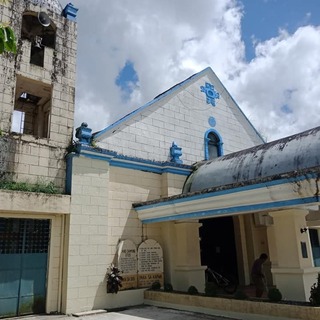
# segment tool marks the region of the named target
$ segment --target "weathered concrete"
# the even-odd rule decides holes
[[[189,177],[184,188],[183,193],[193,192],[215,187],[236,184],[243,182],[253,181],[256,183],[268,177],[276,177],[283,174],[294,175],[301,171],[305,172],[308,169],[316,168],[320,166],[320,156],[319,152],[320,146],[320,126],[313,129],[272,142],[234,153],[209,161],[201,162],[196,165],[196,169]]]
[[[277,316],[277,319],[291,319],[314,320],[318,320],[320,317],[320,307],[302,306],[276,303],[272,303],[261,301],[253,301],[243,300],[227,299],[216,297],[209,297],[193,295],[169,293],[167,292],[145,291],[145,303],[147,304],[164,307],[174,308],[182,310],[190,310],[208,314],[221,315],[232,317],[236,317],[239,319],[259,319],[259,315],[268,317],[265,319],[272,319]]]

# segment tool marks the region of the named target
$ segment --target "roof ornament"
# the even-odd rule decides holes
[[[74,7],[75,6],[71,3],[68,3],[63,10],[62,13],[63,16],[68,19],[74,21],[76,20],[77,12],[78,12],[78,8]]]
[[[204,92],[206,96],[206,100],[207,104],[210,104],[215,107],[216,105],[215,99],[219,99],[220,97],[219,93],[216,91],[213,85],[207,82],[206,81],[205,86],[200,86],[201,92]]]
[[[181,164],[184,162],[180,159],[179,159],[182,155],[182,149],[183,148],[179,147],[173,140],[172,145],[170,148],[171,162],[178,163],[176,164]]]
[[[80,127],[79,126],[76,130],[76,138],[78,138],[80,143],[86,145],[90,145],[92,137],[92,129],[90,128],[88,128],[88,124],[85,122],[83,122]]]

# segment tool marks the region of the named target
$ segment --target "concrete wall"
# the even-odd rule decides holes
[[[148,238],[155,239],[164,247],[170,247],[169,238],[165,239],[163,231],[167,229],[165,225],[142,225],[135,212],[132,208],[132,203],[160,198],[164,194],[176,192],[182,188],[183,179],[172,174],[158,174],[129,169],[110,166],[109,162],[75,155],[72,159],[72,181],[71,214],[68,223],[68,230],[69,236],[67,241],[65,266],[67,271],[65,275],[64,300],[63,312],[69,313],[101,308],[124,306],[130,304],[138,304],[143,302],[143,295],[141,289],[120,292],[117,296],[106,293],[106,278],[107,268],[115,261],[118,244],[120,240],[131,239],[137,246],[144,240]]]
[[[65,148],[58,147],[50,145],[48,142],[40,143],[31,137],[31,142],[26,135],[23,137],[5,136],[0,138],[0,179],[11,180],[16,181],[33,183],[42,182],[46,183],[51,182],[62,191],[65,186],[65,172],[66,166],[64,158],[65,154]]]
[[[293,208],[290,210],[284,210],[270,213],[273,218],[274,224],[268,228],[268,235],[270,247],[270,259],[272,263],[272,272],[275,284],[282,293],[284,299],[303,301],[309,301],[311,287],[316,281],[320,268],[314,268],[310,240],[308,233],[301,233],[300,229],[306,226],[306,217],[310,211],[302,208]],[[305,251],[301,248],[305,245]]]
[[[220,83],[212,76],[204,75],[202,78],[180,90],[174,96],[161,99],[131,120],[126,122],[126,127],[98,142],[101,147],[131,156],[160,161],[170,161],[169,150],[174,140],[182,150],[182,159],[184,164],[192,164],[205,158],[204,139],[206,131],[210,129],[216,130],[222,138],[223,148],[225,154],[251,147],[262,143],[261,139]],[[216,99],[216,107],[206,103],[206,96],[200,89],[206,82],[212,83],[220,94],[220,99]],[[209,117],[214,117],[217,125],[213,128],[208,122]]]
[[[55,48],[44,48],[44,63],[43,67],[30,63],[31,41],[20,39],[23,13],[27,11],[38,12],[40,8],[22,0],[16,0],[0,6],[0,21],[9,23],[14,30],[17,37],[17,55],[5,54],[0,55],[0,149],[0,180],[12,180],[16,182],[45,183],[53,182],[60,192],[64,193],[65,183],[65,171],[66,167],[64,157],[73,133],[73,126],[75,91],[76,49],[77,36],[76,23],[66,19],[57,13],[47,12],[56,29]],[[62,276],[64,248],[65,225],[68,219],[66,215],[70,213],[70,196],[27,193],[16,191],[0,191],[0,216],[10,218],[39,219],[51,219],[51,231],[48,270],[47,289],[47,302],[46,313],[61,311],[63,281]],[[48,134],[44,134],[45,138],[34,134],[21,134],[21,131],[12,132],[13,114],[19,104],[21,109],[29,107],[18,100],[24,92],[34,95],[43,97],[42,106],[50,108],[47,127]],[[38,121],[39,128],[44,125],[44,121]],[[30,114],[30,110],[26,109],[26,114]]]
[[[0,67],[2,71],[0,78],[0,127],[1,131],[0,152],[0,178],[33,183],[38,182],[53,182],[62,191],[64,190],[65,178],[65,167],[64,156],[66,152],[66,148],[70,143],[73,132],[73,127],[75,91],[76,53],[77,30],[75,22],[68,20],[56,13],[48,12],[50,18],[56,28],[56,41],[55,48],[44,47],[44,66],[42,67],[30,63],[31,41],[20,39],[22,23],[22,16],[25,11],[39,11],[39,7],[28,4],[24,1],[15,1],[5,5],[1,5],[0,21],[8,22],[14,30],[18,38],[16,55],[0,55]],[[42,138],[34,134],[16,134],[12,132],[13,113],[19,97],[24,92],[43,97],[50,109],[47,127],[48,133],[46,138]],[[38,126],[43,126],[43,121],[39,121]],[[21,109],[28,110],[27,104]]]
[[[161,185],[160,176],[131,170],[110,167],[107,161],[102,161],[75,156],[72,160],[72,200],[69,233],[66,284],[66,304],[63,311],[67,313],[83,311],[111,306],[117,304],[111,294],[106,294],[106,275],[107,269],[114,261],[118,242],[122,239],[131,239],[136,244],[140,243],[143,235],[142,226],[131,207],[132,202],[160,196]],[[136,295],[132,290],[132,296]]]

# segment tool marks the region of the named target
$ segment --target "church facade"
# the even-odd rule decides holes
[[[308,301],[311,286],[320,270],[319,154],[320,132],[317,128],[267,144],[241,110],[211,68],[207,68],[169,89],[152,100],[99,132],[94,133],[85,121],[76,131],[77,143],[70,144],[73,129],[76,41],[75,7],[62,10],[58,1],[48,1],[47,15],[50,20],[49,29],[37,28],[41,8],[30,1],[18,1],[17,10],[6,7],[4,11],[21,33],[20,49],[16,58],[0,57],[9,70],[1,83],[1,97],[0,181],[39,184],[40,179],[58,188],[57,194],[0,189],[0,304],[3,316],[43,312],[69,313],[142,304],[144,291],[155,280],[172,285],[175,290],[185,291],[193,285],[202,293],[205,287],[205,270],[207,266],[220,272],[230,274],[243,286],[250,284],[250,265],[263,252],[270,256],[265,266],[268,285],[278,287],[286,299]],[[107,281],[112,265],[128,269],[124,275],[123,286],[117,294],[108,291]],[[40,30],[47,30],[42,36],[43,46],[34,40]]]

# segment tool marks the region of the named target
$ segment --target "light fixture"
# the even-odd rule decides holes
[[[38,14],[38,20],[41,25],[45,27],[48,27],[51,23],[51,21],[49,17],[46,12],[40,11]]]
[[[308,228],[306,227],[300,229],[301,234],[304,233],[306,233],[308,230]]]

